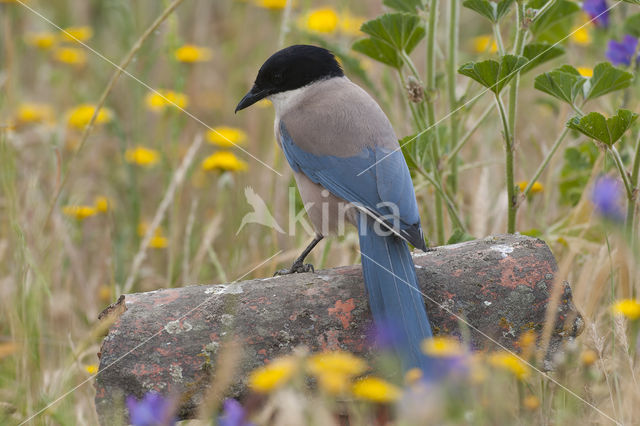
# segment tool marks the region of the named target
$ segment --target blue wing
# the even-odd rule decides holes
[[[347,201],[365,208],[368,212],[386,223],[391,228],[416,247],[426,249],[420,225],[420,220],[413,186],[407,165],[400,150],[393,151],[380,147],[363,149],[357,156],[341,157],[330,155],[318,155],[307,152],[296,145],[286,128],[284,122],[280,121],[281,145],[287,160],[294,171],[303,173],[312,181],[321,185],[335,195]]]

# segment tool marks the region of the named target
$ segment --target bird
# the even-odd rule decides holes
[[[363,89],[348,78],[334,54],[325,48],[311,45],[293,45],[278,51],[269,57],[259,69],[253,85],[236,106],[236,113],[265,98],[271,101],[275,110],[274,130],[276,138],[293,173],[299,192],[316,233],[315,237],[288,270],[279,271],[279,274],[313,272],[313,265],[304,263],[304,259],[325,236],[336,232],[345,221],[357,227],[365,286],[375,326],[381,329],[393,328],[394,349],[401,361],[403,369],[420,368],[427,376],[434,365],[421,350],[421,342],[433,336],[423,298],[417,283],[415,268],[408,244],[423,251],[428,251],[421,225],[417,202],[411,176],[391,123],[377,102]]]

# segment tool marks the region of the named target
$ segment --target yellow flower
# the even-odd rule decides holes
[[[56,49],[53,54],[55,59],[60,62],[72,65],[81,66],[85,65],[87,61],[87,57],[85,51],[79,48],[71,47],[62,47]]]
[[[256,103],[255,105],[261,108],[266,108],[272,106],[272,102],[268,99],[265,98],[257,102]]]
[[[101,301],[105,303],[107,303],[111,301],[112,295],[111,287],[108,285],[103,284],[99,286],[98,291],[98,296]]]
[[[227,171],[245,171],[248,167],[247,163],[239,159],[230,151],[219,151],[204,159],[201,165],[202,169],[206,171],[218,170]]]
[[[166,248],[168,245],[168,239],[163,235],[164,233],[161,227],[156,228],[152,237],[149,243],[149,247],[154,248]],[[138,224],[137,232],[140,237],[144,237],[147,232],[148,226],[147,222],[143,221]]]
[[[208,131],[206,136],[208,141],[213,144],[222,147],[228,148],[236,145],[243,144],[247,137],[246,133],[242,130],[237,128],[221,126]]]
[[[166,237],[159,235],[154,235],[151,239],[149,243],[149,247],[152,248],[160,249],[165,248],[168,246],[168,240]]]
[[[574,28],[574,31],[570,37],[572,41],[576,44],[581,45],[587,45],[591,43],[591,38],[589,30],[584,26],[578,28]]]
[[[420,380],[421,380],[423,376],[423,371],[419,368],[410,368],[405,374],[405,383],[411,385],[416,383]]]
[[[107,198],[103,196],[97,196],[94,201],[94,205],[97,211],[103,213],[108,211],[110,203],[109,202]]]
[[[590,366],[594,364],[597,360],[598,359],[598,355],[594,350],[590,349],[586,349],[586,350],[582,352],[580,357],[581,363],[585,366]]]
[[[535,181],[531,188],[530,192],[531,194],[543,192],[544,188],[544,187],[539,181]],[[529,183],[528,181],[521,181],[517,183],[517,185],[522,193],[525,190]]]
[[[578,67],[577,69],[580,74],[584,77],[585,77],[589,78],[593,76],[593,68],[587,67]]]
[[[317,377],[320,388],[326,392],[333,395],[338,395],[346,393],[348,391],[350,383],[350,378],[344,374],[334,373],[325,373]]]
[[[297,370],[297,361],[291,357],[287,357],[277,359],[264,366],[257,369],[252,372],[249,377],[249,386],[255,391],[263,393],[267,393],[280,387],[287,383]]]
[[[320,353],[310,357],[307,362],[308,368],[313,374],[318,376],[327,373],[333,373],[348,376],[355,376],[363,373],[367,368],[367,363],[362,359],[348,352],[342,351],[333,351],[331,352]]]
[[[327,33],[331,33],[336,30],[339,20],[338,15],[334,9],[330,8],[314,9],[310,12],[306,19],[305,26],[307,30],[314,32]]]
[[[288,0],[254,0],[254,3],[258,6],[263,8],[276,10],[285,8],[287,1]]]
[[[518,379],[523,380],[529,377],[530,373],[530,369],[520,358],[513,354],[508,352],[495,352],[489,355],[488,361],[490,365],[503,369],[510,372],[515,375]]]
[[[130,163],[148,167],[156,164],[159,160],[159,154],[156,150],[148,148],[141,146],[137,146],[134,148],[130,148],[125,151],[125,160]]]
[[[370,376],[357,381],[352,387],[352,392],[356,397],[380,403],[387,403],[395,401],[400,397],[401,393],[400,389],[394,385],[387,382],[379,378]]]
[[[85,365],[85,371],[88,373],[92,375],[98,372],[98,366],[95,364]]]
[[[444,358],[460,356],[464,354],[464,349],[458,340],[454,338],[448,337],[436,336],[423,341],[421,346],[423,352],[427,355],[434,357],[442,357]]]
[[[360,30],[361,26],[366,20],[365,18],[357,16],[352,16],[350,13],[346,12],[340,16],[339,21],[339,26],[340,32],[346,35],[353,36],[358,36],[362,34]]]
[[[622,299],[612,306],[612,309],[615,314],[619,314],[624,316],[631,320],[636,320],[640,318],[640,302],[636,300],[632,299]]]
[[[19,123],[34,123],[51,122],[53,119],[53,109],[48,104],[26,103],[19,106],[16,114],[16,118]]]
[[[93,31],[91,27],[87,26],[79,26],[75,27],[69,27],[64,29],[61,33],[65,41],[78,41],[83,42],[89,40],[93,35]]]
[[[205,62],[210,60],[212,56],[212,52],[211,49],[204,47],[200,47],[188,44],[181,47],[176,50],[174,55],[177,60],[184,63]]]
[[[80,205],[68,205],[64,206],[62,210],[64,215],[75,218],[80,221],[97,214],[97,210],[94,206]]]
[[[42,50],[47,50],[53,47],[57,40],[57,38],[55,34],[48,32],[39,32],[37,33],[28,33],[25,37],[25,42],[29,45],[36,47]]]
[[[540,401],[536,396],[532,395],[529,395],[524,398],[523,403],[524,407],[529,410],[533,410],[537,409],[540,405]]]
[[[81,129],[88,125],[95,111],[96,107],[90,104],[81,104],[70,111],[67,120],[69,126]],[[107,123],[111,120],[112,114],[107,108],[100,108],[100,109],[94,123],[97,125]]]
[[[182,109],[186,107],[188,103],[188,98],[185,94],[168,90],[159,90],[156,92],[152,92],[147,95],[146,100],[147,107],[154,112],[162,112],[166,107],[170,106]]]
[[[483,53],[488,50],[490,54],[491,53],[496,53],[498,50],[497,44],[490,35],[484,35],[478,36],[473,38],[473,48],[476,53]]]

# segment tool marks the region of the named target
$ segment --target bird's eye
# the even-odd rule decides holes
[[[283,74],[281,73],[274,73],[272,77],[272,81],[277,84],[277,83],[281,83],[283,80]]]

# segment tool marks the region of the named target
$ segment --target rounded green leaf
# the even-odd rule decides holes
[[[594,67],[593,74],[589,79],[587,84],[585,84],[584,91],[585,100],[593,99],[611,92],[625,88],[629,86],[633,79],[633,74],[630,73],[615,67],[608,62],[602,62]]]
[[[587,79],[580,74],[575,68],[569,65],[565,65],[558,68],[540,75],[535,78],[534,83],[535,88],[559,99],[573,106],[578,95],[582,92],[582,88]]]
[[[487,60],[480,62],[470,62],[462,65],[458,71],[461,74],[473,79],[482,85],[488,88],[496,94],[499,94],[502,90],[511,80],[525,65],[528,61],[525,57],[512,55],[506,55],[501,57],[499,62],[494,60]]]
[[[638,116],[637,114],[625,109],[619,109],[617,114],[609,118],[605,118],[602,114],[595,112],[590,113],[583,117],[574,117],[566,124],[570,128],[576,130],[591,138],[596,140],[610,147],[621,138],[624,133],[629,129]]]
[[[356,41],[352,46],[352,49],[365,55],[375,60],[383,63],[397,69],[401,68],[403,64],[402,60],[397,51],[391,46],[377,39],[367,38]]]
[[[510,7],[514,0],[489,1],[487,0],[466,0],[462,3],[464,7],[471,9],[488,19],[493,23],[498,22],[508,12]]]
[[[362,25],[361,30],[372,38],[385,43],[397,50],[409,54],[425,35],[425,31],[422,20],[416,15],[405,13],[392,13],[385,14],[373,20],[366,22]]]

